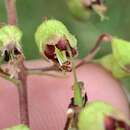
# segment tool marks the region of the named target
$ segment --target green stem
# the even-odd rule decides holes
[[[74,104],[80,106],[78,107],[82,107],[83,106],[83,102],[82,97],[81,90],[80,86],[78,82],[75,82],[74,87]]]
[[[72,63],[72,70],[74,78],[74,83],[73,87],[74,93],[74,104],[80,107],[82,107],[83,103],[82,95],[82,91],[79,83],[78,80],[76,72],[76,68],[72,55],[70,47],[68,47],[69,52],[71,61]]]

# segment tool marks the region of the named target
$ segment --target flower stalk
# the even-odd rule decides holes
[[[102,44],[102,42],[107,42],[111,41],[112,37],[110,34],[104,33],[100,35],[97,40],[95,46],[91,49],[86,57],[80,62],[76,65],[76,69],[77,68],[81,66],[85,63],[91,62],[100,49]]]
[[[68,50],[70,57],[70,59],[72,63],[72,70],[74,78],[74,83],[73,87],[74,93],[74,105],[76,105],[80,107],[82,107],[83,103],[82,92],[80,84],[78,81],[76,73],[76,69],[75,64],[73,59],[71,50],[69,46],[68,45]]]
[[[28,100],[27,83],[27,73],[26,69],[24,65],[24,57],[21,51],[17,50],[18,49],[14,46],[12,46],[14,44],[10,43],[9,46],[11,45],[11,47],[8,48],[10,53],[8,53],[8,63],[13,66],[13,70],[15,73],[16,74],[12,76],[16,77],[14,78],[20,82],[17,86],[18,90],[19,98],[20,114],[21,125],[22,124],[24,124],[29,127],[30,126],[29,123],[29,117],[28,104]],[[5,0],[6,10],[7,8],[8,21],[8,25],[11,25],[16,26],[17,22],[16,6],[15,5],[16,0]],[[15,52],[17,51],[17,53],[15,56]],[[12,40],[11,42],[13,42]]]
[[[16,25],[17,23],[17,17],[16,8],[15,4],[16,0],[5,0],[6,7],[8,18],[8,24],[12,25]]]
[[[18,85],[19,98],[20,112],[21,124],[24,124],[28,126],[28,127],[30,126],[29,123],[29,118],[28,103],[28,98],[27,83],[27,72],[23,62],[24,61],[22,56],[19,56],[20,61],[19,59],[17,66],[19,70],[18,75],[18,79],[20,82],[19,87]]]
[[[68,50],[70,56],[70,60],[72,64],[72,70],[74,78],[74,83],[72,87],[73,89],[73,96],[74,96],[71,100],[71,102],[68,109],[67,115],[67,119],[65,125],[64,130],[75,129],[73,130],[78,130],[78,125],[77,127],[78,121],[78,116],[80,111],[83,106],[84,108],[84,101],[83,103],[84,97],[82,95],[82,89],[81,82],[78,81],[76,73],[76,69],[75,64],[73,59],[71,50],[70,46],[67,46],[67,50]]]

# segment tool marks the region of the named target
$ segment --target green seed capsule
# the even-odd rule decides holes
[[[86,104],[85,108],[82,109],[79,115],[79,120],[78,124],[79,130],[117,130],[118,128],[123,128],[123,130],[128,130],[123,127],[125,126],[129,127],[129,123],[128,119],[124,116],[124,114],[120,112],[120,111],[113,107],[109,104],[97,101],[96,102],[88,103]],[[125,125],[120,127],[119,127],[121,122],[123,122],[121,123]],[[116,129],[111,129],[114,128]]]
[[[55,62],[58,62],[61,66],[65,63],[69,64],[68,63],[68,57],[70,56],[68,51],[68,47],[70,47],[72,55],[73,57],[77,52],[77,41],[75,37],[70,33],[63,23],[57,20],[53,20],[47,20],[42,23],[37,29],[36,33],[35,34],[35,39],[40,52],[41,53],[49,59]]]
[[[20,29],[16,26],[11,25],[7,25],[1,28],[0,29],[0,51],[1,55],[4,59],[5,61],[9,61],[11,57],[13,57],[18,54],[21,53],[21,47],[20,42],[21,44],[22,33]]]

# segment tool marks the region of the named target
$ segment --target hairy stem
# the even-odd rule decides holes
[[[17,19],[16,6],[15,7],[16,0],[5,0],[6,7],[8,18],[8,24],[11,25],[16,25],[17,23]]]

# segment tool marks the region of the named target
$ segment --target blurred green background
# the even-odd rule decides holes
[[[27,59],[35,59],[40,58],[37,47],[35,43],[34,36],[34,32],[35,32],[38,25],[43,21],[44,17],[53,18],[59,19],[59,20],[63,21],[70,31],[71,32],[77,37],[78,41],[79,50],[80,58],[84,57],[87,53],[93,46],[97,38],[101,33],[106,32],[107,32],[113,35],[130,41],[130,14],[129,16],[130,8],[130,0],[105,0],[105,2],[108,8],[107,16],[109,17],[109,20],[108,20],[101,22],[99,18],[99,16],[95,15],[88,21],[84,22],[78,21],[73,18],[66,4],[66,0],[17,0],[18,23],[20,27],[23,31],[24,32],[23,41],[23,48],[25,55]],[[4,3],[4,0],[0,0],[0,22],[6,22],[7,17],[6,16],[6,11]],[[99,57],[110,51],[110,45],[108,44],[104,44],[102,49],[103,50],[98,53],[97,57]],[[130,79],[128,78],[129,79],[124,79],[124,82],[128,85]]]

